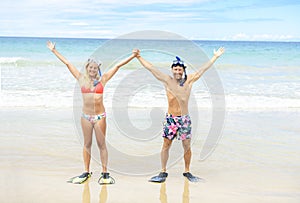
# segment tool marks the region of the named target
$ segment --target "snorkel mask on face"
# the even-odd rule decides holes
[[[98,66],[98,72],[101,78],[102,74],[100,68],[100,67],[102,64],[102,62],[98,60],[91,58],[90,58],[86,61],[89,63],[96,63]]]
[[[102,62],[95,59],[89,58],[87,61],[87,63],[96,63],[98,66],[98,72],[101,79],[102,74],[100,68],[100,67],[102,64]],[[100,81],[95,79],[93,82],[93,85],[96,86],[97,86],[97,85]]]
[[[176,67],[174,66],[179,66],[183,68],[184,70],[184,79],[183,77],[180,81],[180,86],[183,86],[186,80],[187,80],[186,67],[184,64],[184,60],[183,62],[178,56],[176,56],[176,60],[174,60],[172,65],[171,68]]]

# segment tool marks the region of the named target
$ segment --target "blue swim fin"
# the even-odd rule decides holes
[[[159,175],[153,177],[148,181],[151,182],[161,183],[165,182],[166,178],[168,177],[168,173],[164,172],[160,172]]]
[[[193,175],[189,172],[185,172],[187,173],[183,173],[183,176],[187,178],[190,182],[197,182],[202,181],[204,180],[200,178]]]

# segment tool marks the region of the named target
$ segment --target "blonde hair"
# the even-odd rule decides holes
[[[91,89],[92,87],[91,81],[87,70],[88,66],[92,63],[96,63],[98,66],[98,71],[96,76],[96,80],[100,80],[101,76],[100,73],[101,75],[100,65],[101,67],[102,63],[101,61],[94,60],[96,59],[91,59],[89,58],[85,64],[84,67],[83,73],[79,80],[79,83],[82,88],[83,85],[86,89],[87,88]]]

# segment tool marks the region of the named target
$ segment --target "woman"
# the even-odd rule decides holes
[[[113,184],[114,180],[107,171],[108,154],[105,141],[106,131],[106,117],[105,108],[103,104],[103,92],[106,84],[122,66],[126,64],[136,57],[138,51],[134,49],[132,55],[119,63],[107,72],[102,75],[100,69],[101,63],[89,58],[85,66],[84,73],[80,73],[76,67],[72,65],[69,61],[56,50],[55,43],[48,41],[47,46],[55,55],[59,59],[64,63],[75,78],[76,78],[80,85],[83,98],[83,110],[81,119],[81,123],[84,139],[83,156],[85,172],[79,176],[71,178],[68,182],[80,184],[86,181],[91,176],[90,167],[91,154],[92,136],[94,130],[98,147],[100,151],[100,155],[102,166],[102,171],[100,179],[98,181],[99,184]]]

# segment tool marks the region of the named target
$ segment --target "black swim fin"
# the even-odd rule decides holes
[[[105,173],[101,173],[101,177],[99,178],[98,183],[101,185],[114,184],[115,182],[114,178],[113,178],[108,174],[110,173],[103,172]]]
[[[166,178],[168,177],[168,173],[164,172],[160,172],[159,175],[153,177],[148,181],[151,182],[161,183],[165,182]]]
[[[183,173],[183,176],[187,178],[190,182],[197,182],[202,181],[204,180],[200,178],[193,175],[189,172],[185,172],[187,173]]]
[[[67,182],[70,183],[77,184],[81,184],[85,182],[88,178],[90,178],[92,173],[84,172],[84,173],[78,176],[73,177],[68,180]]]

